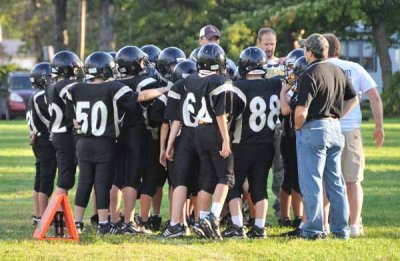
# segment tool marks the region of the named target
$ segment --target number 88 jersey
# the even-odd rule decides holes
[[[269,79],[246,80],[242,79],[238,80],[234,83],[235,101],[234,103],[236,107],[244,107],[241,113],[236,110],[235,114],[234,136],[233,143],[248,144],[274,142],[274,135],[275,125],[280,122],[280,104],[279,97],[281,89],[281,80],[277,77]]]

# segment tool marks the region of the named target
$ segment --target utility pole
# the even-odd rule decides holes
[[[85,55],[85,42],[86,24],[86,14],[87,4],[87,0],[81,0],[81,7],[80,32],[80,38],[79,56],[82,62],[83,62]]]

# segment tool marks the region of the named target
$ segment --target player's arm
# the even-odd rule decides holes
[[[306,120],[308,113],[308,107],[300,105],[297,105],[295,111],[295,129],[297,130],[301,128],[304,124]]]
[[[165,93],[169,91],[170,87],[171,86],[166,86],[168,87],[163,87],[152,89],[144,90],[139,92],[138,95],[137,101],[140,102],[151,100],[152,100]]]
[[[160,131],[160,158],[159,160],[161,165],[165,167],[165,168],[167,167],[166,160],[166,144],[169,128],[169,127],[168,123],[162,123]]]
[[[288,85],[286,83],[282,83],[282,87],[280,93],[280,98],[281,114],[284,115],[289,115],[292,111],[289,105],[288,97],[290,100],[290,98],[287,94],[287,93],[289,89]]]
[[[384,137],[383,118],[383,111],[382,102],[379,94],[377,88],[372,88],[365,93],[369,96],[368,97],[370,102],[370,106],[375,124],[375,129],[373,133],[373,139],[375,142],[375,146],[377,147],[381,147],[384,141]]]
[[[181,122],[177,120],[174,120],[171,126],[170,132],[169,134],[168,143],[166,151],[166,158],[171,161],[173,160],[174,154],[174,146],[177,135],[181,127]]]
[[[220,155],[224,158],[228,157],[231,152],[230,141],[229,133],[228,128],[226,116],[225,114],[221,115],[217,115],[216,118],[217,122],[223,142],[222,148],[220,152]]]

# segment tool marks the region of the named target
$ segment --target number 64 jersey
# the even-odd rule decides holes
[[[119,135],[119,128],[126,111],[133,112],[137,103],[138,94],[134,92],[127,86],[117,81],[108,81],[100,83],[77,83],[70,87],[67,94],[69,100],[67,108],[67,113],[79,123],[80,129],[76,132],[81,136],[87,136],[102,137],[117,138]]]
[[[240,79],[234,82],[234,107],[237,107],[234,110],[234,136],[233,143],[248,144],[256,144],[274,142],[274,132],[276,123],[280,122],[279,118],[280,112],[280,104],[279,97],[282,86],[281,80],[277,77],[267,79],[260,79],[250,80]]]

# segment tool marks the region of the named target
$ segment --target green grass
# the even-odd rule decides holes
[[[90,229],[82,235],[80,243],[53,242],[37,241],[32,239],[33,229],[30,217],[33,212],[32,192],[34,173],[34,158],[30,147],[27,142],[27,130],[23,120],[9,121],[0,121],[0,260],[59,260],[94,259],[98,260],[165,259],[179,260],[184,259],[237,260],[247,259],[252,260],[268,259],[279,260],[400,260],[400,255],[400,149],[400,119],[387,119],[385,123],[386,140],[383,148],[379,149],[374,148],[371,138],[373,127],[372,121],[363,123],[363,131],[366,159],[366,165],[364,187],[365,198],[363,220],[366,237],[344,241],[332,239],[321,241],[311,242],[300,240],[291,240],[276,236],[286,230],[275,226],[268,231],[269,238],[262,240],[229,240],[217,242],[192,238],[184,239],[166,240],[154,235],[134,237],[124,236],[113,236],[99,237]],[[162,213],[165,219],[167,213],[167,204],[165,196]],[[267,222],[276,225],[276,220],[269,213]],[[70,194],[70,200],[73,204],[75,190]],[[269,193],[271,203],[274,195]],[[92,213],[89,208],[86,217]]]

